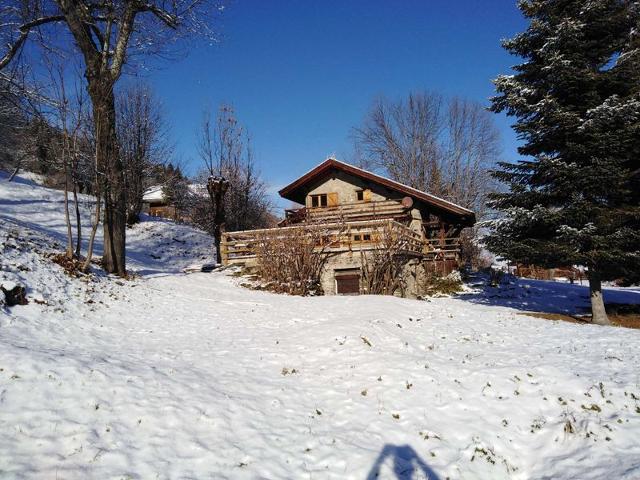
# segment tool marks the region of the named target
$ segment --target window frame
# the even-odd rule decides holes
[[[323,208],[328,206],[328,194],[312,194],[314,195],[310,195],[311,199],[311,208]]]

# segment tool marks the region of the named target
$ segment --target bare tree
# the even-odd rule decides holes
[[[421,93],[412,93],[405,99],[394,101],[383,98],[376,100],[365,118],[362,126],[353,130],[355,149],[362,163],[368,167],[384,171],[392,178],[415,188],[426,191],[476,211],[478,218],[484,213],[486,196],[492,190],[488,170],[498,159],[500,152],[500,137],[490,114],[478,103],[457,98],[446,100],[439,93]]]
[[[133,224],[138,222],[142,207],[144,191],[149,186],[148,181],[154,167],[166,161],[171,154],[171,146],[166,142],[167,132],[167,127],[159,100],[148,86],[137,84],[119,93],[117,100],[117,131],[124,172],[126,197],[127,201],[127,224]]]
[[[109,0],[98,2],[86,0],[6,0],[0,8],[0,39],[7,49],[0,57],[0,70],[4,69],[12,62],[34,60],[28,55],[18,55],[30,36],[35,37],[37,46],[48,55],[55,49],[58,37],[65,43],[61,47],[80,54],[84,64],[84,74],[92,104],[96,159],[100,189],[104,197],[104,246],[103,265],[106,270],[122,276],[126,275],[125,248],[126,201],[124,169],[118,149],[114,87],[122,74],[124,65],[138,54],[156,54],[165,51],[178,39],[195,35],[211,36],[210,21],[217,10],[210,0],[176,0],[169,2],[158,0]],[[59,33],[69,33],[74,41],[69,43],[67,36]]]
[[[47,168],[49,181],[55,178],[56,173],[61,174],[64,197],[64,211],[67,234],[67,242],[66,255],[67,259],[80,258],[82,241],[82,228],[80,206],[78,195],[83,170],[90,161],[91,153],[87,137],[86,94],[78,82],[69,82],[69,78],[79,80],[79,75],[70,75],[65,66],[58,63],[47,62],[46,67],[48,71],[51,96],[50,99],[54,107],[48,115],[47,120],[51,127],[47,143],[51,151]],[[75,213],[75,248],[69,196],[70,192],[72,194]]]

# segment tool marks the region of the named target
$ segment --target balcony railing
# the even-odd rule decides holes
[[[285,210],[285,218],[281,223],[282,226],[305,222],[305,221],[336,222],[344,221],[349,222],[353,221],[392,218],[399,219],[408,216],[408,208],[404,206],[400,202],[393,200],[386,200],[384,201],[360,202],[337,205],[339,206],[309,208],[305,207]]]
[[[313,237],[322,239],[322,243],[316,247],[324,252],[337,253],[351,251],[358,251],[375,250],[385,246],[386,239],[384,235],[388,232],[393,235],[397,253],[414,256],[422,256],[429,249],[421,235],[405,225],[390,219],[349,222],[317,223],[302,223],[291,226],[268,229],[253,230],[233,232],[225,232],[222,237],[221,247],[222,261],[225,265],[236,263],[249,263],[256,260],[256,249],[258,242],[266,240],[286,240],[301,232],[315,230]]]
[[[444,238],[428,239],[424,240],[425,246],[425,256],[429,259],[441,260],[457,258],[460,251],[460,237],[451,237],[449,238]]]

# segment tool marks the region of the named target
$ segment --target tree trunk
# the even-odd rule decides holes
[[[124,174],[123,165],[119,156],[116,132],[116,124],[115,101],[112,83],[107,81],[94,80],[89,83],[89,92],[92,100],[95,129],[96,153],[96,161],[101,189],[104,196],[104,249],[102,263],[103,267],[107,272],[116,274],[120,276],[126,276],[125,244],[126,226],[126,202]]]
[[[76,226],[77,234],[75,255],[77,259],[80,259],[81,253],[82,235],[81,216],[78,198],[78,186],[74,176],[74,181],[73,192],[75,209],[76,219]],[[77,173],[77,167],[76,170]]]
[[[215,227],[214,232],[216,251],[216,262],[221,264],[222,262],[221,245],[222,235],[225,231],[225,216],[224,197],[225,193],[224,191],[220,191],[217,196],[216,210],[215,217]]]
[[[68,193],[69,189],[69,179],[67,149],[67,145],[68,139],[66,133],[65,134],[63,150],[64,180],[64,207],[65,219],[67,234],[67,240],[66,255],[69,259],[73,258],[73,239],[69,208],[69,197]]]
[[[596,270],[590,267],[589,272],[589,282],[592,316],[592,323],[600,325],[611,325],[605,309],[601,285],[601,278],[600,273]]]
[[[89,270],[92,258],[95,238],[98,226],[100,222],[101,212],[101,195],[99,189],[96,195],[95,217],[92,224],[92,228],[90,233],[86,258],[82,268],[82,271],[86,273]]]
[[[213,230],[216,258],[216,263],[222,263],[221,246],[221,237],[225,230],[225,214],[224,197],[228,187],[228,182],[222,177],[210,177],[208,180],[207,187],[211,203],[214,209]]]

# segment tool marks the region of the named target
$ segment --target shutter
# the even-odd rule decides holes
[[[370,189],[365,189],[363,192],[363,200],[366,202],[370,202],[371,200],[371,193],[372,193]]]
[[[327,206],[329,207],[333,207],[338,206],[338,195],[337,191],[332,193],[328,193],[327,196]]]

